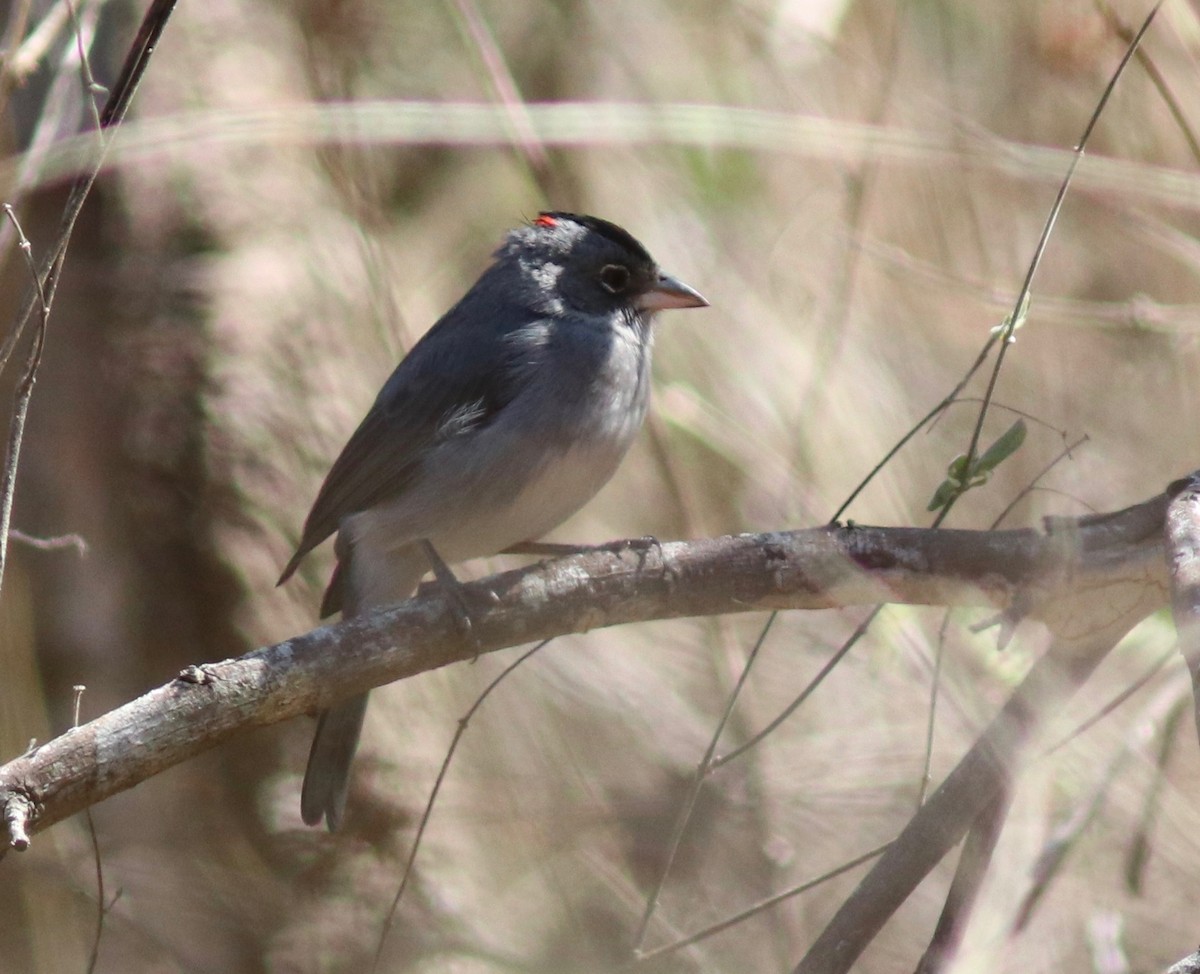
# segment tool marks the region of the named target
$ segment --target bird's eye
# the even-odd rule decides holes
[[[604,265],[600,272],[599,279],[602,286],[612,294],[619,294],[626,290],[630,281],[630,272],[628,268],[617,264]]]

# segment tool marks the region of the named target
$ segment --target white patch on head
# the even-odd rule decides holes
[[[564,270],[562,265],[551,261],[537,262],[523,262],[523,269],[528,277],[533,281],[543,313],[562,314],[564,310],[558,289],[557,283]]]

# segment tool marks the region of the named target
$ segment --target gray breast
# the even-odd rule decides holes
[[[443,445],[424,463],[417,483],[392,505],[355,517],[363,520],[354,532],[364,543],[395,549],[427,537],[448,563],[493,554],[511,545],[543,536],[589,501],[613,475],[643,422],[649,397],[650,345],[642,339],[639,321],[631,327],[622,321],[599,342],[596,335],[528,336],[542,340],[539,356],[520,393],[489,426]]]

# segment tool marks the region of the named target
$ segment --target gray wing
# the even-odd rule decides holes
[[[419,341],[386,382],[370,410],[331,467],[306,520],[299,546],[281,575],[279,585],[289,578],[305,555],[336,531],[344,518],[401,496],[420,472],[422,457],[431,446],[448,438],[467,435],[491,423],[520,392],[530,371],[524,358],[533,353],[532,345],[512,341],[512,333],[531,323],[517,308],[486,300],[485,277]]]

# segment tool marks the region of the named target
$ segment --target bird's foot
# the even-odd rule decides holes
[[[447,599],[450,609],[465,637],[474,644],[475,652],[472,662],[477,660],[482,650],[482,646],[475,631],[473,614],[467,600],[464,587],[447,564],[429,541],[422,541],[421,544],[440,589]]]

